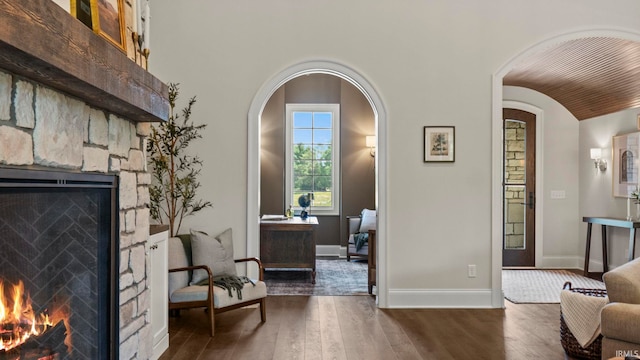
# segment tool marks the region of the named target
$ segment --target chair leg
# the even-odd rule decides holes
[[[260,302],[261,322],[266,322],[266,298],[263,298]]]
[[[215,313],[212,301],[211,300],[211,304],[209,304],[207,311],[208,309],[208,311],[210,326],[210,336],[213,337],[214,335],[215,324],[214,311]]]

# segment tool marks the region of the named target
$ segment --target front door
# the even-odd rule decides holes
[[[504,108],[503,113],[504,164],[503,179],[503,225],[503,266],[535,266],[535,171],[536,156],[535,152],[536,116],[526,111]]]

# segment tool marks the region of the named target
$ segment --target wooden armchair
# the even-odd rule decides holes
[[[174,237],[169,239],[169,310],[177,313],[181,309],[202,307],[206,308],[210,329],[210,335],[214,337],[215,321],[215,314],[217,314],[255,304],[259,304],[262,323],[266,321],[266,308],[265,303],[267,292],[263,277],[264,269],[259,259],[253,258],[234,259],[235,263],[248,262],[255,262],[259,268],[259,278],[254,285],[250,283],[245,284],[242,290],[242,300],[232,291],[235,296],[229,296],[229,291],[214,285],[214,275],[211,269],[205,265],[192,265],[191,254],[191,249],[188,236],[180,236],[183,238]],[[204,285],[190,285],[193,272],[200,268],[208,273],[208,283]]]
[[[368,290],[369,294],[373,294],[373,286],[376,285],[376,232],[375,228],[376,224],[376,214],[375,210],[364,209],[359,216],[347,216],[348,245],[347,246],[347,261],[350,261],[352,257],[358,257],[367,259],[368,267]],[[368,232],[368,240],[361,248],[357,248],[355,239],[356,233]]]

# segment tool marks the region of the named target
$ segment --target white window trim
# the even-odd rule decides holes
[[[333,206],[329,209],[325,207],[321,208],[317,208],[312,205],[310,209],[310,215],[339,215],[340,183],[340,175],[339,171],[340,167],[340,104],[332,104],[320,103],[318,104],[286,104],[286,121],[285,126],[286,130],[285,137],[285,203],[287,207],[290,203],[296,211],[301,209],[297,202],[297,199],[293,199],[293,174],[292,167],[293,157],[292,128],[293,128],[292,115],[293,111],[311,112],[330,112],[333,114],[332,135],[332,202]]]

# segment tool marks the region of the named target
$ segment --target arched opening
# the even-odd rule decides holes
[[[570,41],[584,39],[601,38],[622,39],[640,43],[640,34],[621,30],[599,29],[572,32],[553,37],[533,45],[512,58],[493,75],[492,92],[492,202],[492,285],[492,307],[503,307],[504,303],[502,291],[502,241],[503,237],[502,214],[503,205],[502,196],[502,185],[503,151],[502,131],[503,87],[503,81],[508,74],[518,66],[543,50],[551,48]],[[536,249],[536,258],[542,253],[542,246]],[[543,150],[541,145],[538,150]],[[541,223],[536,225],[542,227]],[[579,119],[579,115],[574,115]],[[542,216],[539,221],[542,222]]]
[[[289,67],[276,75],[263,84],[252,101],[248,115],[248,146],[247,197],[247,256],[259,256],[260,180],[260,140],[261,116],[268,101],[277,89],[289,81],[303,75],[318,74],[332,75],[347,81],[361,92],[369,103],[374,113],[377,143],[377,148],[375,160],[376,206],[378,210],[378,253],[377,272],[378,276],[377,287],[378,303],[380,307],[387,307],[387,293],[385,276],[386,272],[386,191],[386,125],[387,121],[385,107],[379,95],[370,83],[362,76],[353,69],[333,61],[316,60],[303,62]]]

